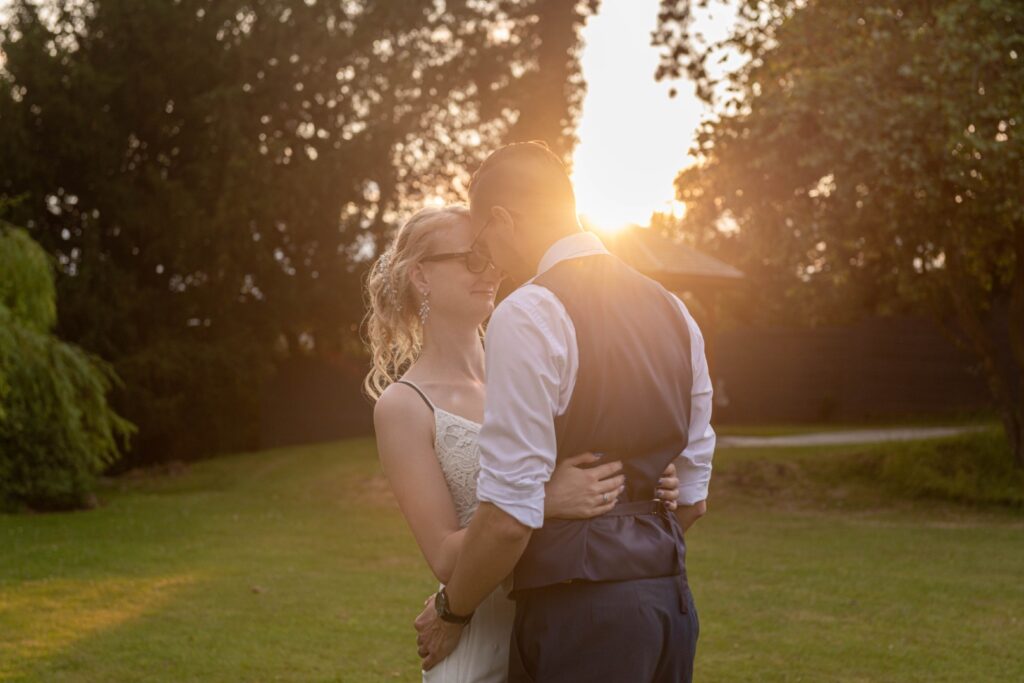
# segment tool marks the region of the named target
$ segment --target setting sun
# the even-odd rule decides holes
[[[670,212],[681,216],[682,205],[674,200],[673,181],[679,170],[693,161],[687,154],[703,108],[689,83],[655,83],[654,78],[659,53],[650,44],[650,34],[657,22],[659,0],[638,0],[628,3],[605,3],[582,32],[585,45],[581,59],[587,90],[578,132],[580,142],[573,157],[573,178],[580,216],[591,226],[603,232],[615,232],[633,224],[648,226],[652,212]],[[717,16],[698,17],[698,24],[707,36],[722,32],[727,17]],[[668,97],[672,86],[680,91],[676,98]]]

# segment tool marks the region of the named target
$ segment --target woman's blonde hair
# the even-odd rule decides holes
[[[469,221],[469,209],[461,205],[450,205],[445,207],[422,209],[409,218],[399,229],[390,244],[382,253],[368,273],[365,289],[367,312],[364,322],[365,335],[371,354],[371,369],[364,381],[364,391],[376,401],[387,387],[398,379],[419,356],[423,341],[423,331],[418,312],[419,299],[409,279],[409,270],[426,254],[435,235],[456,220]]]

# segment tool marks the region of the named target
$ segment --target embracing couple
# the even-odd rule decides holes
[[[370,273],[368,329],[374,364],[365,386],[377,401],[374,415],[379,454],[385,474],[426,560],[442,586],[415,621],[424,682],[555,681],[667,682],[691,681],[699,622],[686,576],[683,532],[704,513],[715,440],[710,424],[711,390],[701,333],[682,301],[608,252],[596,236],[579,228],[571,182],[560,160],[541,142],[511,144],[491,154],[474,174],[469,189],[470,205],[421,210],[401,227]],[[521,285],[495,308],[495,292],[505,274]]]

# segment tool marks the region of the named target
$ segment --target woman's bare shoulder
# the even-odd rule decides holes
[[[384,390],[378,399],[374,407],[374,422],[378,433],[383,429],[406,429],[411,426],[430,425],[433,421],[432,411],[412,387],[398,383],[393,383]]]

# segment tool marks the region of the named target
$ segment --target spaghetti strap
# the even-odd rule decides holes
[[[396,383],[401,383],[411,387],[415,390],[424,401],[430,409],[432,413],[435,412],[435,406],[421,389],[416,385],[410,381],[402,379],[403,380],[397,380]]]

